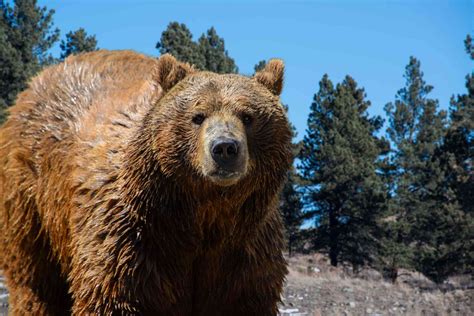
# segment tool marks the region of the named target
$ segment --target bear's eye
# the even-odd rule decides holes
[[[200,125],[204,122],[205,118],[204,114],[199,113],[201,114],[195,114],[197,115],[193,116],[192,121],[194,124]]]
[[[243,125],[249,126],[252,122],[252,117],[248,114],[244,114],[242,117],[242,122],[245,124]]]

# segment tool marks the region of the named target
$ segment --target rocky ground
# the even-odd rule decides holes
[[[363,270],[356,276],[348,269],[331,267],[324,256],[317,254],[313,255],[299,255],[289,259],[289,272],[282,299],[283,303],[280,307],[280,316],[369,315],[373,316],[390,315],[408,315],[412,316],[425,315],[474,315],[474,279],[467,277],[459,277],[451,279],[440,289],[420,274],[407,271],[403,271],[397,284],[392,284],[383,280],[379,273],[373,270]],[[7,305],[8,295],[4,285],[4,280],[0,275],[0,316],[7,315]]]
[[[414,315],[474,315],[474,288],[473,279],[468,277],[459,277],[450,279],[447,283],[442,286],[442,290],[419,273],[415,273],[408,271],[402,271],[397,284],[384,281],[379,273],[373,270],[363,270],[355,277],[350,270],[331,267],[323,255],[311,255],[299,256],[289,259],[289,271],[283,297],[283,304],[280,308],[281,315],[287,316],[354,315]]]

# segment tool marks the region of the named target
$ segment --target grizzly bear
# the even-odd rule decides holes
[[[279,60],[270,60],[265,68],[251,77],[199,71],[169,55],[153,58],[129,51],[103,51],[70,57],[63,63],[46,69],[31,81],[28,89],[20,94],[0,132],[0,250],[2,267],[10,293],[10,312],[14,315],[276,315],[286,269],[282,251],[282,224],[278,210],[279,189],[291,164],[291,134],[285,112],[279,100],[283,79],[283,63]]]

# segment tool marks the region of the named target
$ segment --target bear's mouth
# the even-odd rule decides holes
[[[211,177],[228,178],[234,177],[239,175],[240,173],[241,172],[227,170],[223,169],[218,169],[210,174]]]
[[[228,186],[234,184],[239,180],[241,176],[241,172],[222,169],[217,169],[208,175],[212,182],[222,186]]]

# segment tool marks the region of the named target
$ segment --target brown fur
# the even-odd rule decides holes
[[[281,61],[273,61],[253,78],[194,71],[190,66],[177,62],[171,55],[155,59],[127,51],[99,51],[68,58],[64,63],[44,70],[19,97],[8,120],[0,130],[0,254],[10,293],[10,310],[13,315],[107,314],[194,315],[276,315],[286,267],[282,254],[282,225],[277,209],[278,192],[290,163],[290,133],[285,115],[277,97],[281,90],[283,67]],[[210,166],[202,153],[207,139],[203,129],[214,120],[232,122],[246,138],[249,159],[245,174],[231,185],[219,185],[209,180],[203,171]],[[205,112],[211,119],[200,127],[193,125],[191,119],[196,111]],[[238,118],[247,111],[253,118],[252,126],[245,128]]]

